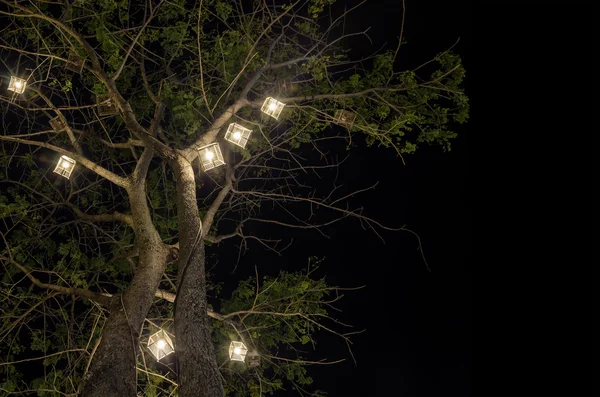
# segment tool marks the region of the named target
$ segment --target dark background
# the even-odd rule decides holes
[[[367,330],[353,338],[354,362],[343,340],[323,333],[318,338],[314,358],[347,359],[343,364],[313,366],[309,370],[315,381],[314,386],[333,396],[471,396],[471,275],[467,261],[471,255],[471,221],[470,196],[471,182],[470,138],[477,132],[471,122],[454,129],[460,134],[447,154],[438,147],[421,147],[415,155],[405,156],[406,165],[389,149],[356,144],[342,168],[337,183],[359,189],[379,183],[376,188],[351,199],[351,208],[364,207],[363,214],[391,227],[406,226],[420,237],[427,265],[421,254],[417,237],[410,232],[377,230],[380,235],[361,229],[359,221],[347,219],[323,230],[327,238],[314,231],[283,230],[286,238],[294,237],[295,243],[280,258],[256,247],[245,254],[230,279],[253,274],[255,265],[264,274],[306,266],[308,255],[325,259],[319,271],[331,284],[344,287],[367,286],[362,290],[348,292],[338,306],[343,311],[335,316],[358,330]],[[399,69],[414,68],[455,45],[453,50],[462,56],[469,76],[471,50],[471,4],[467,1],[407,0],[403,36],[408,43],[401,48],[398,59]],[[370,1],[349,15],[346,24],[347,32],[367,30],[372,43],[362,37],[349,41],[354,59],[369,55],[380,49],[396,49],[402,18],[402,1]],[[225,256],[220,249],[218,256],[220,273],[236,260],[237,252]],[[333,7],[334,16],[357,2],[339,0]],[[256,234],[276,236],[282,229],[260,229]],[[289,390],[276,395],[287,396],[296,392]],[[469,95],[469,81],[467,76],[466,89]],[[225,273],[219,279],[228,279]]]
[[[466,261],[471,255],[471,213],[469,202],[471,184],[469,139],[476,131],[470,123],[457,129],[459,134],[450,153],[444,153],[438,148],[423,147],[413,156],[406,157],[406,166],[389,150],[373,148],[359,150],[353,156],[368,164],[365,168],[346,170],[347,177],[366,182],[379,181],[378,188],[361,197],[366,214],[391,226],[405,226],[419,234],[430,272],[417,249],[419,245],[415,236],[407,232],[383,232],[384,244],[374,233],[358,232],[356,227],[339,228],[333,241],[328,242],[325,266],[329,268],[328,280],[338,285],[367,285],[364,290],[347,294],[343,307],[347,321],[366,332],[355,337],[353,349],[356,364],[350,359],[339,366],[319,369],[316,384],[334,396],[471,396],[471,273]],[[406,10],[403,36],[408,43],[400,49],[399,64],[400,68],[413,68],[455,44],[454,51],[462,56],[467,70],[466,90],[469,96],[469,66],[471,31],[471,3],[466,1],[409,1],[405,2]],[[367,52],[387,43],[387,48],[395,48],[402,20],[402,3],[398,1],[380,1],[367,4],[351,17],[348,26],[372,27],[369,33],[374,45],[360,48]]]

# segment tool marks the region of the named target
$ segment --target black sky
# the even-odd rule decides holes
[[[333,396],[347,397],[370,396],[466,396],[471,394],[470,270],[466,264],[471,254],[471,214],[469,206],[470,172],[469,124],[458,127],[459,136],[448,154],[437,148],[423,147],[416,155],[407,157],[405,167],[391,151],[383,148],[355,148],[344,168],[339,183],[358,183],[363,187],[379,182],[377,188],[359,196],[354,203],[364,207],[365,214],[390,226],[406,226],[420,236],[431,273],[427,269],[419,251],[417,237],[407,232],[381,232],[385,244],[374,234],[362,230],[356,222],[347,222],[330,230],[330,240],[314,234],[286,252],[285,261],[301,263],[308,254],[326,257],[323,271],[330,283],[342,286],[367,286],[364,290],[347,294],[342,304],[341,319],[367,332],[356,337],[352,348],[357,364],[353,363],[340,339],[325,337],[318,343],[318,353],[330,359],[347,358],[347,362],[337,366],[312,368],[316,385]],[[454,50],[462,56],[469,74],[471,6],[469,1],[407,0],[404,34],[408,43],[400,52],[400,68],[415,67],[458,42]],[[369,1],[347,21],[348,29],[361,30],[371,27],[369,32],[373,45],[364,39],[354,41],[352,47],[356,54],[368,54],[380,48],[395,48],[402,18],[401,1]]]

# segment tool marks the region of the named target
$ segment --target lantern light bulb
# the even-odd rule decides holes
[[[210,161],[211,160],[214,158],[214,153],[211,151],[207,151],[205,155],[205,158]]]
[[[157,341],[157,346],[159,349],[163,349],[166,345],[166,343],[164,339],[161,339]]]
[[[239,140],[241,136],[241,133],[238,131],[237,131],[233,134],[233,138],[237,140]]]
[[[234,354],[239,355],[241,354],[241,349],[239,347],[235,347],[234,350]]]
[[[269,106],[269,110],[273,111],[276,110],[277,106],[275,103],[270,103]]]
[[[18,82],[15,82],[15,87],[19,89],[22,87],[22,83],[20,81],[16,81]]]
[[[70,168],[71,164],[67,161],[66,160],[62,162],[62,167],[66,169]]]

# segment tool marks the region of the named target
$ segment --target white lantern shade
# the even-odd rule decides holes
[[[261,108],[262,112],[278,120],[278,118],[285,105],[284,103],[280,102],[275,99],[271,97],[267,97],[264,102]]]
[[[97,95],[97,100],[98,112],[100,116],[106,116],[118,114],[118,108],[109,94]]]
[[[76,161],[68,157],[63,155],[59,159],[58,163],[54,169],[54,173],[56,173],[68,179],[69,179],[72,172],[76,164]]]
[[[8,90],[20,94],[22,94],[25,90],[27,83],[27,81],[23,79],[13,76],[11,76],[11,81],[10,79]]]
[[[232,122],[229,126],[227,131],[225,135],[225,139],[230,142],[234,143],[234,144],[244,148],[248,141],[251,134],[252,130],[246,128],[240,125]]]
[[[69,70],[77,73],[81,73],[83,69],[85,61],[85,58],[78,55],[74,53],[71,53],[65,66],[65,68]]]
[[[65,120],[63,119],[59,116],[49,120],[49,122],[51,126],[54,130],[55,132],[59,132],[65,129],[67,125]]]
[[[244,344],[244,343],[236,341],[232,341],[230,345],[229,352],[229,356],[232,361],[245,361],[246,354],[248,350]]]
[[[164,330],[161,330],[156,333],[150,336],[148,343],[148,348],[156,360],[160,360],[166,356],[174,352],[174,346],[172,340]]]
[[[259,353],[253,350],[247,354],[246,359],[248,366],[253,367],[258,367],[260,364],[260,357]]]
[[[203,170],[206,171],[219,166],[225,164],[223,156],[218,143],[215,143],[198,148],[200,162]]]
[[[334,122],[339,125],[345,127],[349,130],[351,129],[355,119],[356,119],[356,115],[354,112],[346,110],[337,110],[335,113]]]

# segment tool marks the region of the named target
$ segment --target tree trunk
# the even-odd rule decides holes
[[[130,328],[124,311],[121,307],[120,295],[112,305],[110,315],[103,328],[101,342],[94,355],[90,367],[83,380],[83,385],[81,393],[81,397],[98,397],[102,396],[109,397],[115,396],[130,397],[136,397],[136,362],[138,339]]]
[[[129,193],[137,245],[139,252],[138,265],[133,280],[125,293],[114,297],[111,304],[109,317],[103,329],[101,342],[93,357],[89,368],[83,380],[81,397],[137,397],[136,376],[136,364],[139,347],[139,334],[148,311],[151,306],[166,265],[169,251],[162,242],[152,223],[147,205],[144,185],[140,184]]]
[[[184,164],[179,163],[177,173],[177,207],[178,212],[180,253],[179,258],[179,283],[175,306],[175,347],[179,362],[179,397],[221,397],[224,393],[210,332],[210,326],[207,310],[205,268],[205,256],[204,243],[198,235],[201,225],[196,199],[196,185],[193,171],[189,163]]]

